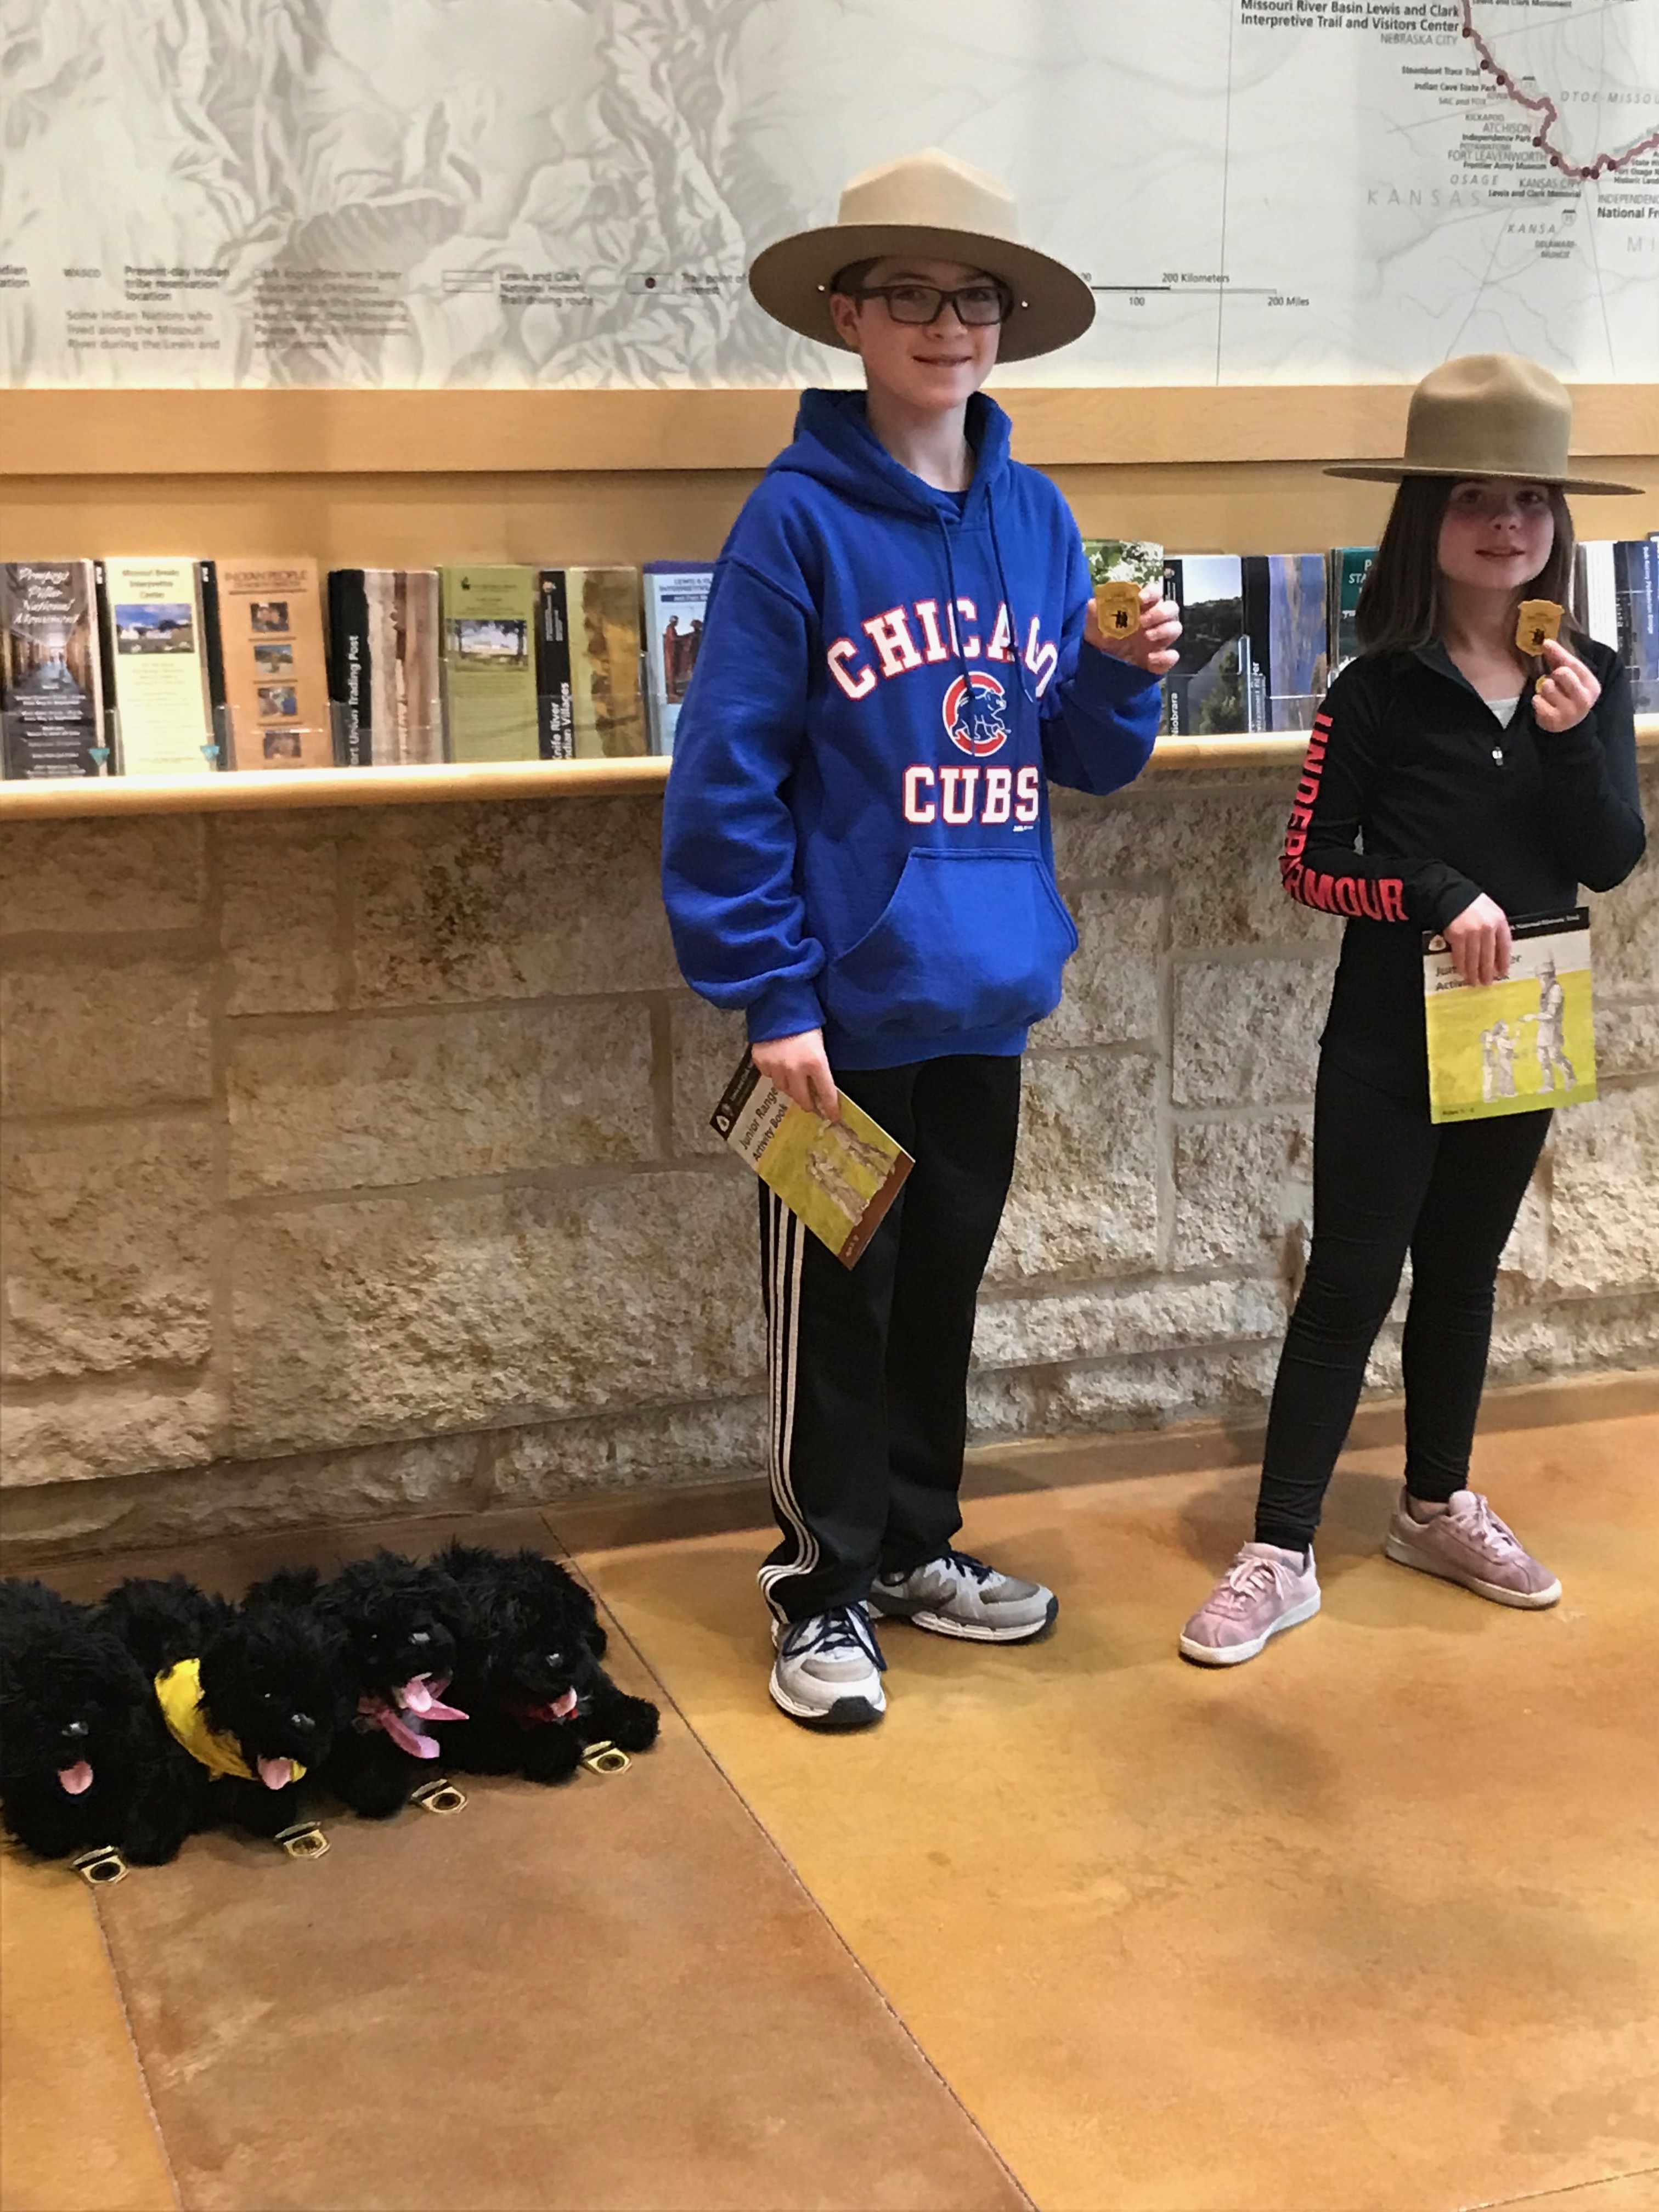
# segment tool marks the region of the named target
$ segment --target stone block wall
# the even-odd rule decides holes
[[[679,985],[656,886],[657,801],[631,799],[13,825],[0,867],[0,1004],[3,1009],[3,1510],[17,1541],[63,1547],[528,1500],[576,1487],[722,1477],[761,1467],[761,1364],[752,1180],[707,1131],[706,1114],[740,1050],[740,1030]],[[1339,927],[1283,899],[1273,864],[1292,771],[1157,774],[1109,803],[1058,797],[1056,854],[1083,939],[1063,1006],[1032,1041],[1018,1174],[981,1306],[973,1414],[982,1439],[1260,1411],[1306,1243],[1314,1052]],[[1651,864],[1597,910],[1602,1103],[1562,1118],[1504,1261],[1494,1374],[1506,1377],[1659,1360],[1659,873]],[[1393,1333],[1377,1349],[1376,1386],[1396,1382]]]

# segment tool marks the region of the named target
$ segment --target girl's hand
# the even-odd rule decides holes
[[[1460,981],[1467,985],[1488,984],[1507,978],[1510,963],[1511,934],[1508,919],[1502,908],[1483,893],[1442,931]]]
[[[841,1120],[837,1091],[830,1069],[821,1030],[815,1030],[752,1045],[750,1052],[758,1071],[796,1104],[833,1122]]]
[[[1139,667],[1150,674],[1161,677],[1176,664],[1176,643],[1182,633],[1177,605],[1164,599],[1161,583],[1149,583],[1141,589],[1140,629],[1125,639],[1109,638],[1102,629],[1092,598],[1086,611],[1084,636],[1087,644]]]
[[[1540,727],[1551,733],[1561,733],[1574,727],[1588,715],[1600,696],[1601,686],[1589,668],[1556,641],[1547,639],[1541,650],[1548,672],[1535,689],[1533,703],[1534,719]]]

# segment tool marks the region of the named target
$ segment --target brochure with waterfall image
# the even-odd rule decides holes
[[[1511,920],[1512,951],[1508,977],[1491,985],[1466,985],[1458,979],[1443,937],[1425,933],[1424,943],[1425,1014],[1431,1120],[1439,1124],[1588,1103],[1597,1097],[1589,910],[1581,907],[1554,915]]]
[[[1328,682],[1328,619],[1325,556],[1308,554],[1243,556],[1243,626],[1250,650],[1247,710],[1251,731],[1276,732],[1311,729],[1315,713]]]
[[[1243,565],[1240,556],[1170,556],[1164,565],[1164,592],[1180,605],[1182,629],[1176,663],[1164,678],[1164,734],[1185,737],[1248,732],[1249,726],[1250,641],[1244,629]]]
[[[811,1231],[850,1269],[860,1258],[915,1164],[909,1155],[844,1093],[841,1098],[841,1121],[832,1122],[797,1105],[759,1072],[746,1054],[710,1118],[710,1126],[755,1171]]]

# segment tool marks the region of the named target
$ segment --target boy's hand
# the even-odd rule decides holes
[[[1534,718],[1540,727],[1551,733],[1561,733],[1581,723],[1600,697],[1600,684],[1589,667],[1553,640],[1546,640],[1541,649],[1547,672],[1534,694]]]
[[[1124,639],[1110,638],[1103,631],[1092,599],[1087,607],[1084,635],[1086,644],[1144,669],[1148,674],[1161,677],[1176,665],[1178,656],[1174,647],[1182,633],[1177,604],[1164,599],[1161,582],[1145,585],[1140,592],[1141,612],[1139,629]]]
[[[838,1096],[824,1050],[822,1030],[817,1029],[750,1046],[750,1054],[759,1073],[799,1106],[833,1122],[841,1120]]]

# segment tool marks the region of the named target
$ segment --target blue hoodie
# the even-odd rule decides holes
[[[1030,1024],[1054,1010],[1078,935],[1054,884],[1045,777],[1099,794],[1130,782],[1149,758],[1160,710],[1158,680],[1081,642],[1091,586],[1076,526],[1060,493],[1042,474],[1010,460],[1008,416],[981,394],[969,407],[975,475],[965,495],[936,491],[892,459],[868,429],[863,392],[807,391],[793,440],[743,507],[715,569],[696,672],[678,720],[664,819],[664,891],[680,968],[694,988],[720,1007],[745,1010],[751,1043],[822,1027],[831,1065],[852,1071],[959,1053],[1018,1054]]]

